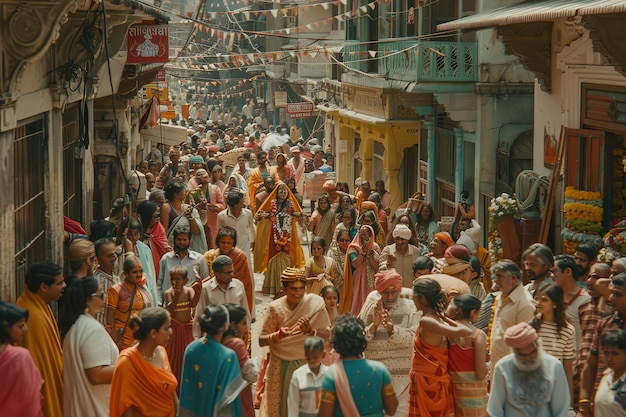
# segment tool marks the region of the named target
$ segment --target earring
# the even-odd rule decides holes
[[[233,335],[236,336],[237,336],[238,333],[236,329],[233,330]]]

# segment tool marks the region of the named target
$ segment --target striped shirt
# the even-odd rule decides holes
[[[316,417],[319,409],[321,390],[323,380],[328,369],[324,364],[320,364],[320,368],[317,376],[311,371],[309,365],[305,364],[293,373],[289,387],[288,400],[288,417]]]
[[[108,274],[100,269],[98,269],[93,273],[93,277],[97,279],[102,290],[105,295],[104,301],[106,306],[106,295],[111,287],[116,284],[120,282],[120,278],[116,276]],[[104,325],[106,325],[106,308],[101,312],[97,313],[96,318],[98,321]]]
[[[566,327],[562,327],[560,333],[557,332],[557,324],[552,322],[547,322],[543,321],[538,331],[538,335],[542,342],[542,346],[545,353],[549,354],[562,361],[565,360],[574,360],[576,357],[574,327],[569,323],[567,323]]]

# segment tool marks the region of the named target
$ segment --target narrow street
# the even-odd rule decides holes
[[[263,295],[262,291],[262,287],[264,276],[263,274],[254,273],[255,295],[255,306],[256,318],[251,327],[251,345],[252,357],[260,366],[262,354],[262,351],[258,342],[258,337],[261,331],[264,319],[265,311],[269,303],[273,300],[272,296]],[[308,243],[301,239],[301,244],[305,259],[309,258],[309,247]],[[305,200],[303,210],[308,213],[310,210],[309,200]],[[256,410],[256,416],[260,415],[260,410]],[[253,385],[252,393],[254,394],[255,385]]]

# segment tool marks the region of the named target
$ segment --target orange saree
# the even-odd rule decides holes
[[[454,417],[455,413],[452,382],[448,370],[448,351],[447,347],[429,345],[422,340],[419,326],[414,337],[414,349],[410,374],[408,417]]]
[[[177,382],[176,378],[170,369],[170,365],[166,354],[162,368],[157,368],[144,359],[136,346],[122,351],[115,366],[110,396],[110,417],[119,417],[131,407],[135,408],[135,417],[174,417],[176,413],[173,396],[177,387]],[[161,346],[156,349],[163,349]]]

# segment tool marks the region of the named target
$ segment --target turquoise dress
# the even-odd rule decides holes
[[[154,264],[152,254],[150,247],[141,241],[137,241],[136,244],[137,251],[146,277],[146,283],[145,285],[149,292],[151,296],[153,301],[152,305],[156,305],[158,301],[156,284],[157,280],[157,276],[154,268]]]
[[[210,337],[204,337],[189,344],[185,352],[181,379],[180,402],[180,410],[179,417],[241,417],[241,406],[239,394],[249,384],[242,379],[238,359],[234,351],[222,345]]]
[[[364,359],[343,361],[346,377],[349,382],[352,396],[361,417],[384,417],[383,392],[383,388],[391,384],[391,375],[385,366],[380,362]],[[333,417],[340,417],[343,415],[337,398],[334,379],[335,373],[335,367],[331,366],[328,370],[322,384],[322,389],[335,396],[335,403]]]

